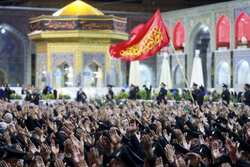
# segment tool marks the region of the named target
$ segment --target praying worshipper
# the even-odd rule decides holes
[[[228,85],[227,85],[223,83],[222,90],[222,94],[221,95],[222,101],[224,105],[228,105],[230,100],[230,92],[228,90]]]
[[[85,103],[86,99],[87,99],[87,95],[85,93],[82,89],[81,87],[77,93],[76,101],[79,102]]]
[[[167,94],[167,90],[165,89],[166,85],[162,82],[161,84],[161,88],[159,93],[157,97],[157,103],[160,104],[162,103],[167,104],[166,96]]]
[[[132,100],[136,100],[136,96],[137,90],[136,92],[136,88],[133,84],[130,86],[129,95],[129,99]]]
[[[161,103],[159,106],[156,101],[147,103],[131,100],[125,100],[118,104],[114,103],[109,105],[100,101],[97,104],[98,98],[85,103],[77,102],[57,101],[48,105],[42,103],[38,106],[26,101],[20,104],[18,102],[12,103],[0,101],[0,114],[2,118],[0,121],[0,165],[8,167],[13,166],[22,167],[20,166],[59,167],[67,166],[78,167],[101,167],[105,166],[120,167],[161,167],[165,166],[180,167],[194,166],[221,167],[234,166],[249,167],[250,159],[250,111],[243,106],[238,108],[231,101],[226,107],[221,101],[214,105],[201,103],[201,106],[188,102],[186,106],[173,100],[173,105]],[[200,87],[200,91],[199,95],[202,94],[204,88]]]
[[[249,84],[245,84],[244,86],[245,94],[244,92],[243,102],[249,109],[250,107],[250,92],[249,88],[250,90],[250,85]]]

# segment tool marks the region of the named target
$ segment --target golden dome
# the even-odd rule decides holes
[[[105,15],[102,12],[90,5],[80,0],[77,0],[60,9],[52,15],[55,16],[84,16],[82,15],[88,16],[92,16]]]

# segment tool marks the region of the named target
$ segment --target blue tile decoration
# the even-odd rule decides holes
[[[104,62],[105,54],[103,53],[84,53],[83,56],[83,70],[84,70],[86,66],[95,60],[97,62],[101,65],[104,70],[105,68],[105,60]]]
[[[77,81],[74,83],[79,84],[80,87],[82,85],[81,80],[81,74],[77,74],[76,79],[75,81]]]
[[[71,53],[53,53],[52,60],[52,71],[53,71],[57,70],[55,69],[60,63],[64,62],[68,63],[68,65],[73,67],[74,70],[74,55]]]

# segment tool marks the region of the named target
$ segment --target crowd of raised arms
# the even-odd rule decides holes
[[[196,102],[188,101],[184,101],[176,102],[174,99],[171,104],[166,100],[166,90],[163,82],[157,100],[145,102],[136,100],[132,98],[120,100],[119,103],[115,102],[111,103],[103,102],[97,99],[91,100],[86,100],[86,95],[81,89],[77,94],[77,101],[56,100],[53,104],[51,101],[40,102],[30,100],[19,102],[9,102],[5,99],[0,101],[0,163],[1,167],[7,167],[11,166],[20,167],[25,166],[50,167],[66,167],[70,166],[83,167],[164,167],[183,167],[210,166],[215,167],[219,166],[226,167],[234,166],[241,167],[250,167],[250,108],[249,85],[245,84],[245,90],[243,102],[240,106],[236,105],[227,98],[226,85],[222,86],[224,94],[217,104],[199,101],[203,88],[196,90],[194,84],[193,97]],[[113,97],[112,86],[109,86],[109,92],[106,98],[110,101],[114,101]],[[134,90],[132,87],[130,91]]]

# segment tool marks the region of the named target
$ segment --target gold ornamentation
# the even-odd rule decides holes
[[[152,30],[147,33],[139,43],[135,44],[130,47],[129,47],[124,50],[120,51],[120,53],[122,56],[129,57],[133,57],[135,58],[140,56],[146,52],[153,49],[154,46],[160,43],[163,39],[162,33],[159,28],[159,26],[157,26],[152,29]]]

